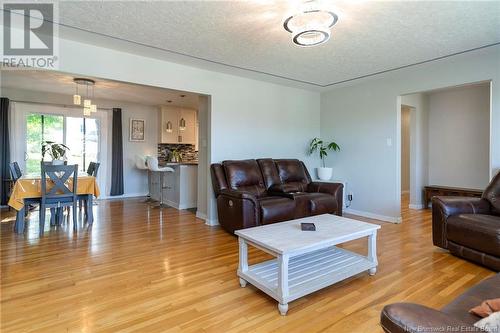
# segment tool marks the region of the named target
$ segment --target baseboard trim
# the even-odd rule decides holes
[[[424,204],[409,204],[408,208],[409,207],[411,209],[417,210],[421,210],[425,208]]]
[[[212,220],[208,218],[206,214],[198,211],[196,213],[196,217],[205,221],[205,224],[209,226],[219,226],[218,219],[212,219]]]
[[[102,200],[117,199],[132,198],[141,197],[145,197],[149,194],[147,193],[128,193],[130,194],[125,194],[117,196],[113,196],[105,195],[107,196],[102,195],[97,198],[97,200]]]
[[[364,217],[378,220],[386,222],[395,223],[397,224],[402,222],[402,218],[400,217],[396,217],[386,216],[368,212],[356,210],[348,208],[343,211],[346,213],[356,215]]]

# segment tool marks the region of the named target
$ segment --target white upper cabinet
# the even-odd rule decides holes
[[[196,123],[196,110],[176,107],[169,107],[165,106],[161,108],[159,119],[159,143],[168,143],[177,144],[181,143],[190,144],[196,144],[196,130],[197,132]]]

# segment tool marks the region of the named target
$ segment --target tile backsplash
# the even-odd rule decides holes
[[[195,149],[195,145],[189,144],[158,144],[158,159],[160,163],[171,162],[172,158],[171,152],[176,149],[180,152],[181,156],[181,162],[198,162],[198,153]]]

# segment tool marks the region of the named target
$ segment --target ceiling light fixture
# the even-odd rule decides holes
[[[85,97],[83,100],[83,112],[84,116],[89,116],[93,113],[97,112],[97,104],[92,104],[92,100],[94,97],[94,93],[95,81],[90,79],[80,78],[76,78],[72,80],[76,86],[76,93],[73,97],[73,103],[76,105],[81,105],[82,96],[79,93],[79,87],[84,86],[86,92]],[[90,87],[91,92],[92,93],[88,92]]]
[[[301,8],[294,14],[286,18],[283,24],[285,30],[291,33],[293,42],[297,45],[305,47],[315,46],[324,43],[329,40],[331,33],[331,28],[338,22],[338,16],[333,12],[325,8],[320,1],[314,0],[310,0],[302,3]]]

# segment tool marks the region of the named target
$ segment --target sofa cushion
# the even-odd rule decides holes
[[[223,161],[223,165],[226,176],[227,184],[231,189],[235,190],[246,191],[251,193],[258,197],[264,196],[266,192],[261,172],[256,160],[240,160],[236,161]]]
[[[500,217],[496,216],[480,214],[459,214],[461,215],[452,216],[448,218],[446,227],[447,239],[461,245],[495,256],[500,256]]]
[[[309,193],[310,203],[310,215],[317,215],[329,213],[333,213],[337,211],[337,203],[335,199],[332,195],[323,193]]]
[[[270,158],[266,158],[264,159],[258,159],[257,162],[261,170],[261,171],[265,185],[267,189],[271,188],[273,186],[277,186],[281,185],[281,183],[278,172],[274,160]]]
[[[289,220],[294,219],[295,202],[291,199],[282,197],[263,197],[258,200],[260,204],[261,224],[267,224],[285,221]]]
[[[296,192],[300,191],[303,192],[307,190],[307,185],[312,181],[307,170],[302,162],[298,160],[294,159],[278,159],[280,160],[275,160],[275,162],[278,172],[282,184],[286,184],[286,190],[289,192]]]
[[[473,314],[469,313],[470,309],[485,300],[488,299],[500,297],[500,274],[496,274],[467,290],[466,292],[455,299],[443,308],[442,311],[455,317],[460,318],[467,323],[472,324],[479,320],[479,317]]]

